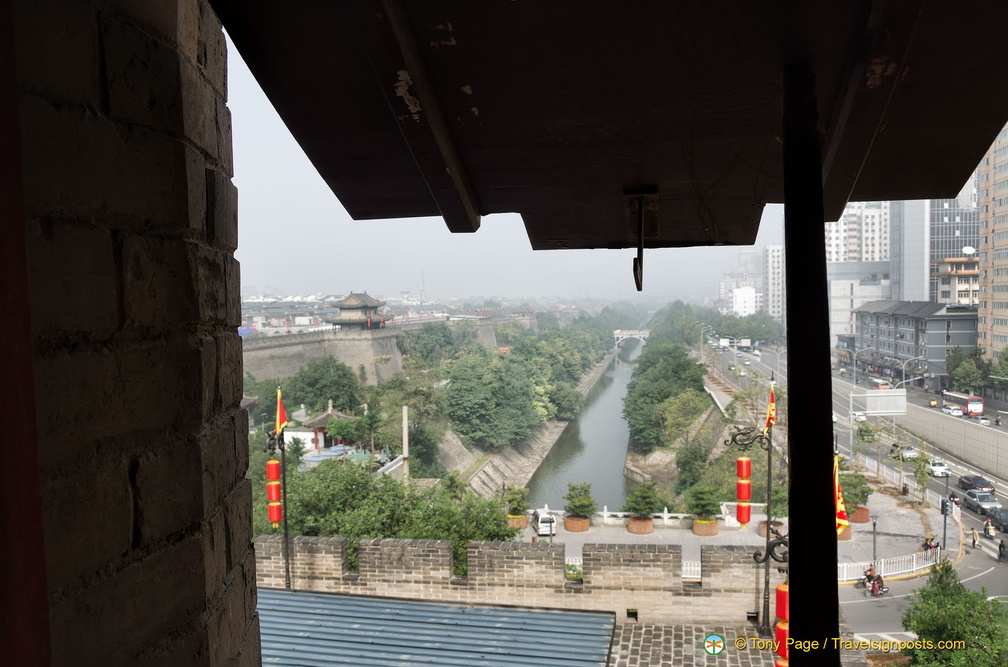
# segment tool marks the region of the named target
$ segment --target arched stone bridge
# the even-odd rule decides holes
[[[650,333],[650,330],[615,330],[613,333],[614,341],[617,347],[618,345],[625,340],[633,338],[640,340],[642,344],[646,344],[647,339]]]

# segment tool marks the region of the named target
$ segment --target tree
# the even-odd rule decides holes
[[[658,493],[655,482],[635,485],[625,499],[622,511],[629,512],[634,518],[648,518],[668,506],[669,502]]]
[[[567,502],[563,510],[570,516],[577,517],[590,518],[597,510],[597,504],[591,494],[591,483],[580,483],[582,484],[568,483],[568,493],[563,497]]]
[[[679,473],[676,488],[676,493],[683,493],[696,484],[700,479],[702,473],[707,466],[709,458],[709,449],[700,442],[692,442],[680,449],[676,456],[676,463]]]
[[[711,403],[708,394],[689,388],[667,398],[656,407],[655,411],[662,428],[664,444],[671,446],[683,435],[688,434],[688,430]]]
[[[517,516],[524,515],[530,508],[528,497],[530,490],[526,487],[516,487],[512,485],[508,485],[505,490],[504,499],[506,509],[509,516]]]
[[[961,582],[950,562],[944,561],[933,568],[926,585],[916,590],[909,598],[910,602],[902,617],[902,624],[905,630],[916,634],[921,645],[904,651],[911,659],[911,664],[929,667],[947,666],[1000,667],[1008,663],[1008,634],[1001,623],[1004,612],[1003,604],[998,599],[988,600],[985,589],[978,592],[967,589]],[[957,642],[964,642],[964,647],[952,649],[938,642]]]
[[[698,519],[705,520],[713,519],[718,513],[720,509],[720,502],[717,496],[717,490],[711,486],[701,485],[697,485],[691,490],[687,504],[690,512],[696,515]]]
[[[292,404],[303,403],[313,412],[320,412],[327,408],[328,401],[332,399],[335,409],[348,413],[353,413],[361,402],[362,393],[357,379],[350,368],[333,357],[319,357],[311,360],[293,376],[284,381],[283,390],[286,405],[288,398]]]
[[[976,393],[978,389],[985,385],[985,374],[973,358],[967,358],[958,364],[955,370],[950,372],[950,376],[956,390],[972,394]]]

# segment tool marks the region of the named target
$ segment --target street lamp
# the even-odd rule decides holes
[[[874,348],[866,347],[859,350],[855,351],[852,358],[853,364],[854,366],[852,375],[853,375],[855,383],[856,384],[858,383],[857,378],[857,369],[856,360],[859,353],[869,351],[873,351]],[[866,383],[867,385],[868,374],[867,367],[864,374],[866,379]]]
[[[903,380],[900,384],[907,382],[906,373],[906,366],[910,361],[914,361],[926,359],[926,355],[922,355],[917,357],[911,358],[903,362],[902,367],[902,374]],[[916,377],[911,379],[917,379]]]
[[[878,516],[879,515],[870,515],[872,523],[873,533],[873,564],[877,563],[877,531],[876,531]]]

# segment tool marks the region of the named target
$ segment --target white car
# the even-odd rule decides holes
[[[946,405],[942,407],[942,412],[949,415],[954,416],[962,416],[963,414],[961,408],[957,406],[951,405]]]
[[[909,460],[919,458],[920,453],[917,449],[909,445],[897,446],[894,445],[891,450],[894,455],[898,455],[899,458],[903,460]]]
[[[867,417],[864,412],[855,411],[850,413],[850,419],[851,423],[867,421]]]
[[[934,477],[949,477],[950,472],[946,462],[938,459],[933,459],[929,461],[927,469],[929,474]]]

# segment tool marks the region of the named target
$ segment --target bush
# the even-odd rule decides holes
[[[570,483],[568,486],[568,493],[563,497],[567,502],[564,509],[567,515],[574,517],[580,517],[587,518],[592,516],[597,510],[597,505],[592,496],[590,491],[591,483],[576,484]]]
[[[524,487],[517,487],[510,485],[506,489],[504,498],[509,516],[516,516],[524,515],[530,508],[530,504],[528,501],[529,489]]]
[[[868,498],[873,491],[865,476],[856,472],[845,472],[839,474],[840,486],[846,506],[861,507],[866,505]]]
[[[717,497],[717,492],[713,487],[701,485],[697,485],[692,490],[687,505],[691,513],[695,514],[700,519],[713,519],[718,513],[720,509],[720,502]]]
[[[652,515],[659,512],[670,503],[655,490],[656,482],[634,486],[626,498],[622,511],[631,513],[634,518],[648,518]]]

